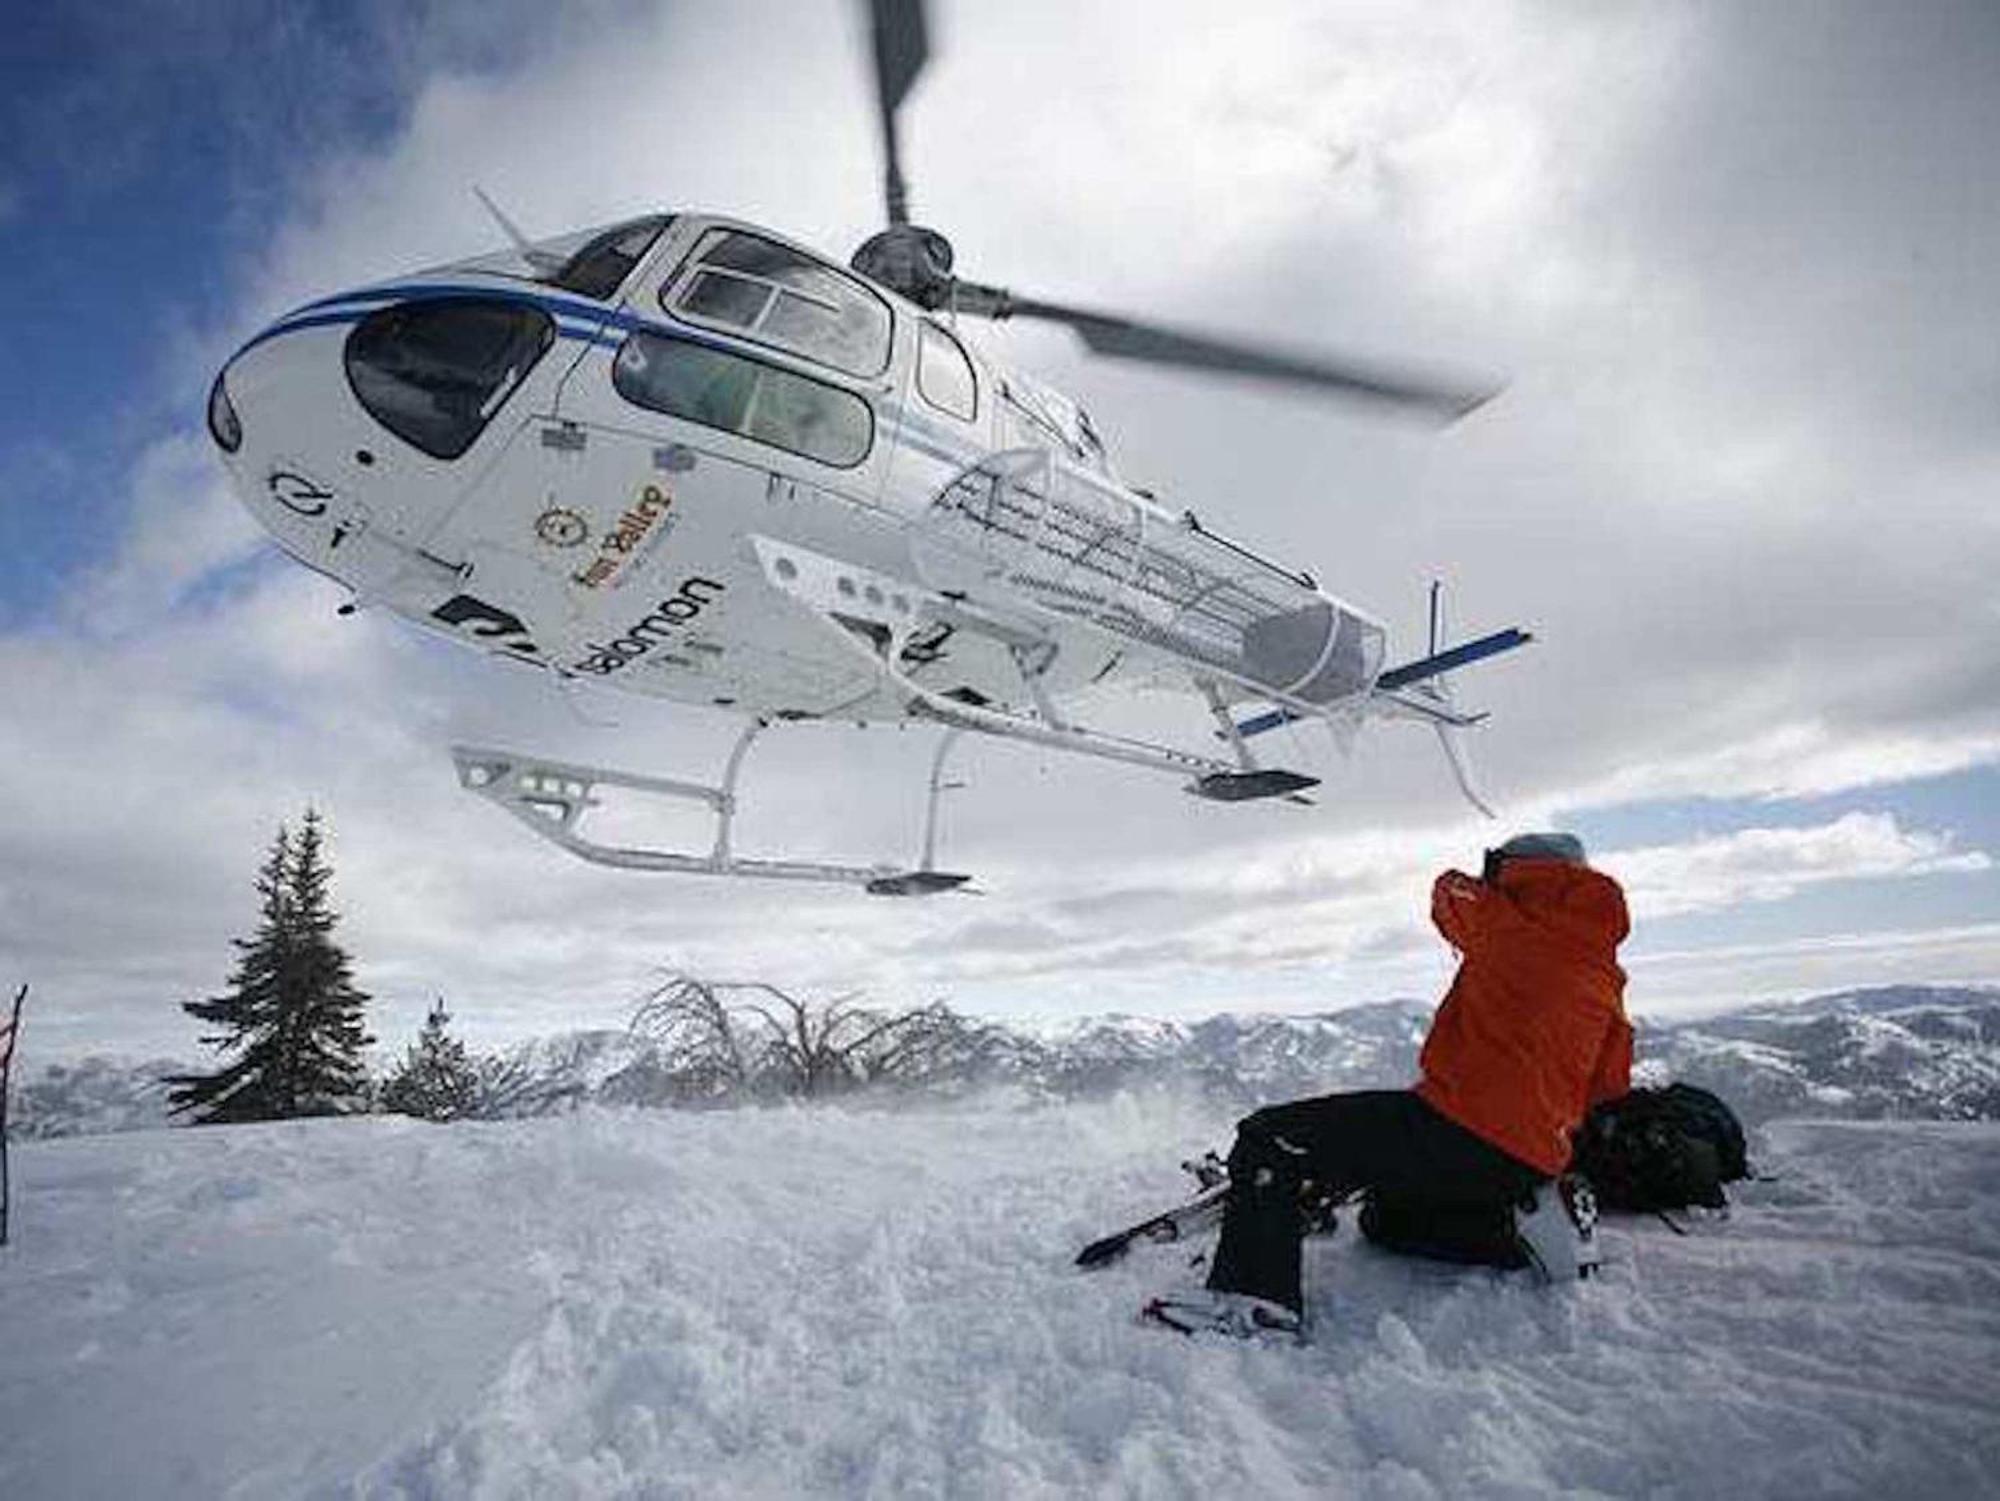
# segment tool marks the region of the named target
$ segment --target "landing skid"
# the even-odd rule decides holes
[[[456,746],[451,749],[461,786],[495,804],[543,838],[584,860],[614,868],[699,875],[856,885],[872,896],[922,896],[963,889],[972,877],[934,869],[937,801],[944,789],[943,765],[957,732],[947,731],[933,759],[922,853],[915,868],[742,857],[731,849],[732,826],[737,807],[737,784],[748,749],[767,724],[757,720],[744,729],[730,755],[720,785],[712,786],[483,748]],[[705,804],[716,816],[715,839],[706,853],[605,844],[584,835],[579,825],[600,802],[594,793],[601,786]]]
[[[1317,785],[1320,779],[1281,769],[1260,769],[1237,772],[1216,772],[1200,777],[1186,788],[1191,794],[1210,801],[1233,802],[1257,800],[1275,797],[1292,797],[1306,789]]]

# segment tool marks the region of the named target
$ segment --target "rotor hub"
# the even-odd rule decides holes
[[[854,251],[850,264],[852,268],[930,311],[950,302],[954,281],[952,270],[954,258],[951,244],[941,232],[917,225],[897,222],[872,236]]]

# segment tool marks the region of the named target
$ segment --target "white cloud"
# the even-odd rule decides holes
[[[1426,906],[1430,879],[1441,867],[1473,864],[1483,831],[1467,826],[1444,836],[1424,836],[1393,828],[1356,836],[1318,836],[1267,844],[1236,861],[1150,870],[1102,865],[1042,883],[1040,943],[985,946],[978,922],[964,924],[945,945],[968,973],[1055,976],[1081,969],[1146,967],[1164,974],[1181,966],[1214,966],[1240,973],[1305,965],[1325,970],[1401,964],[1432,949]],[[1984,872],[1993,866],[1986,852],[1959,849],[1950,834],[1904,829],[1891,814],[1853,813],[1823,824],[1799,828],[1756,828],[1675,844],[1604,852],[1595,862],[1623,884],[1637,926],[1659,918],[1782,901],[1808,889],[1838,882]],[[1141,943],[1123,931],[1128,922],[1152,935]]]
[[[90,633],[118,634],[158,623],[195,589],[222,571],[263,554],[269,542],[228,488],[205,436],[185,431],[157,441],[143,451],[130,477],[132,505],[129,524],[107,561],[72,582],[64,610],[77,629]]]
[[[1748,1003],[1792,1000],[1836,990],[1890,984],[1990,984],[2000,977],[2000,924],[1987,923],[1909,930],[1817,934],[1787,940],[1643,953],[1626,962],[1631,978],[1627,1006],[1636,1013],[1683,1019],[1730,1009]]]
[[[1950,774],[2000,762],[2000,733],[1840,732],[1822,722],[1796,722],[1674,762],[1644,762],[1623,766],[1604,780],[1575,790],[1571,805],[1582,808],[1615,806],[1629,802],[1694,797],[1739,797],[1774,802],[1815,797],[1862,788],[1888,786]]]
[[[1808,888],[1832,882],[1981,872],[1992,868],[1991,858],[1982,851],[1957,849],[1951,835],[1903,829],[1891,814],[1854,812],[1821,826],[1749,828],[1721,836],[1679,844],[1613,852],[1601,862],[1626,888],[1635,919],[1657,918],[1785,900]]]

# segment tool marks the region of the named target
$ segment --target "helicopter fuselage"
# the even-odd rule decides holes
[[[486,651],[575,680],[772,718],[904,718],[910,700],[772,586],[752,537],[841,560],[876,578],[916,580],[911,534],[954,479],[997,452],[1041,449],[1160,533],[1192,525],[1118,479],[1089,420],[1073,401],[980,355],[948,322],[769,230],[709,215],[672,215],[601,231],[569,257],[496,255],[318,300],[280,318],[232,357],[212,394],[210,420],[239,496],[289,554],[352,589],[354,598]],[[902,643],[900,671],[968,704],[1015,704],[1024,697],[1020,665],[1004,637],[934,621]],[[1060,646],[1037,659],[1038,688],[1050,698],[1159,669],[1131,643],[1042,611]],[[1291,586],[1373,641],[1348,691],[1362,691],[1380,662],[1381,627],[1301,578]]]

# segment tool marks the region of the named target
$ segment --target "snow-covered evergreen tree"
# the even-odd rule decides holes
[[[451,1121],[474,1113],[481,1094],[481,1076],[462,1043],[448,1034],[449,1014],[441,997],[431,1009],[416,1042],[407,1051],[404,1059],[382,1090],[381,1103],[384,1110],[433,1121]]]
[[[234,940],[240,954],[225,995],[182,1005],[187,1013],[221,1028],[200,1041],[236,1056],[214,1074],[169,1077],[171,1109],[176,1113],[193,1112],[198,1125],[347,1112],[361,1106],[366,1085],[361,1052],[372,1041],[361,1020],[368,996],[353,985],[350,959],[332,937],[338,918],[330,903],[331,868],[326,862],[321,817],[310,808],[296,838],[282,825],[256,882],[262,900],[259,926],[251,938]]]

